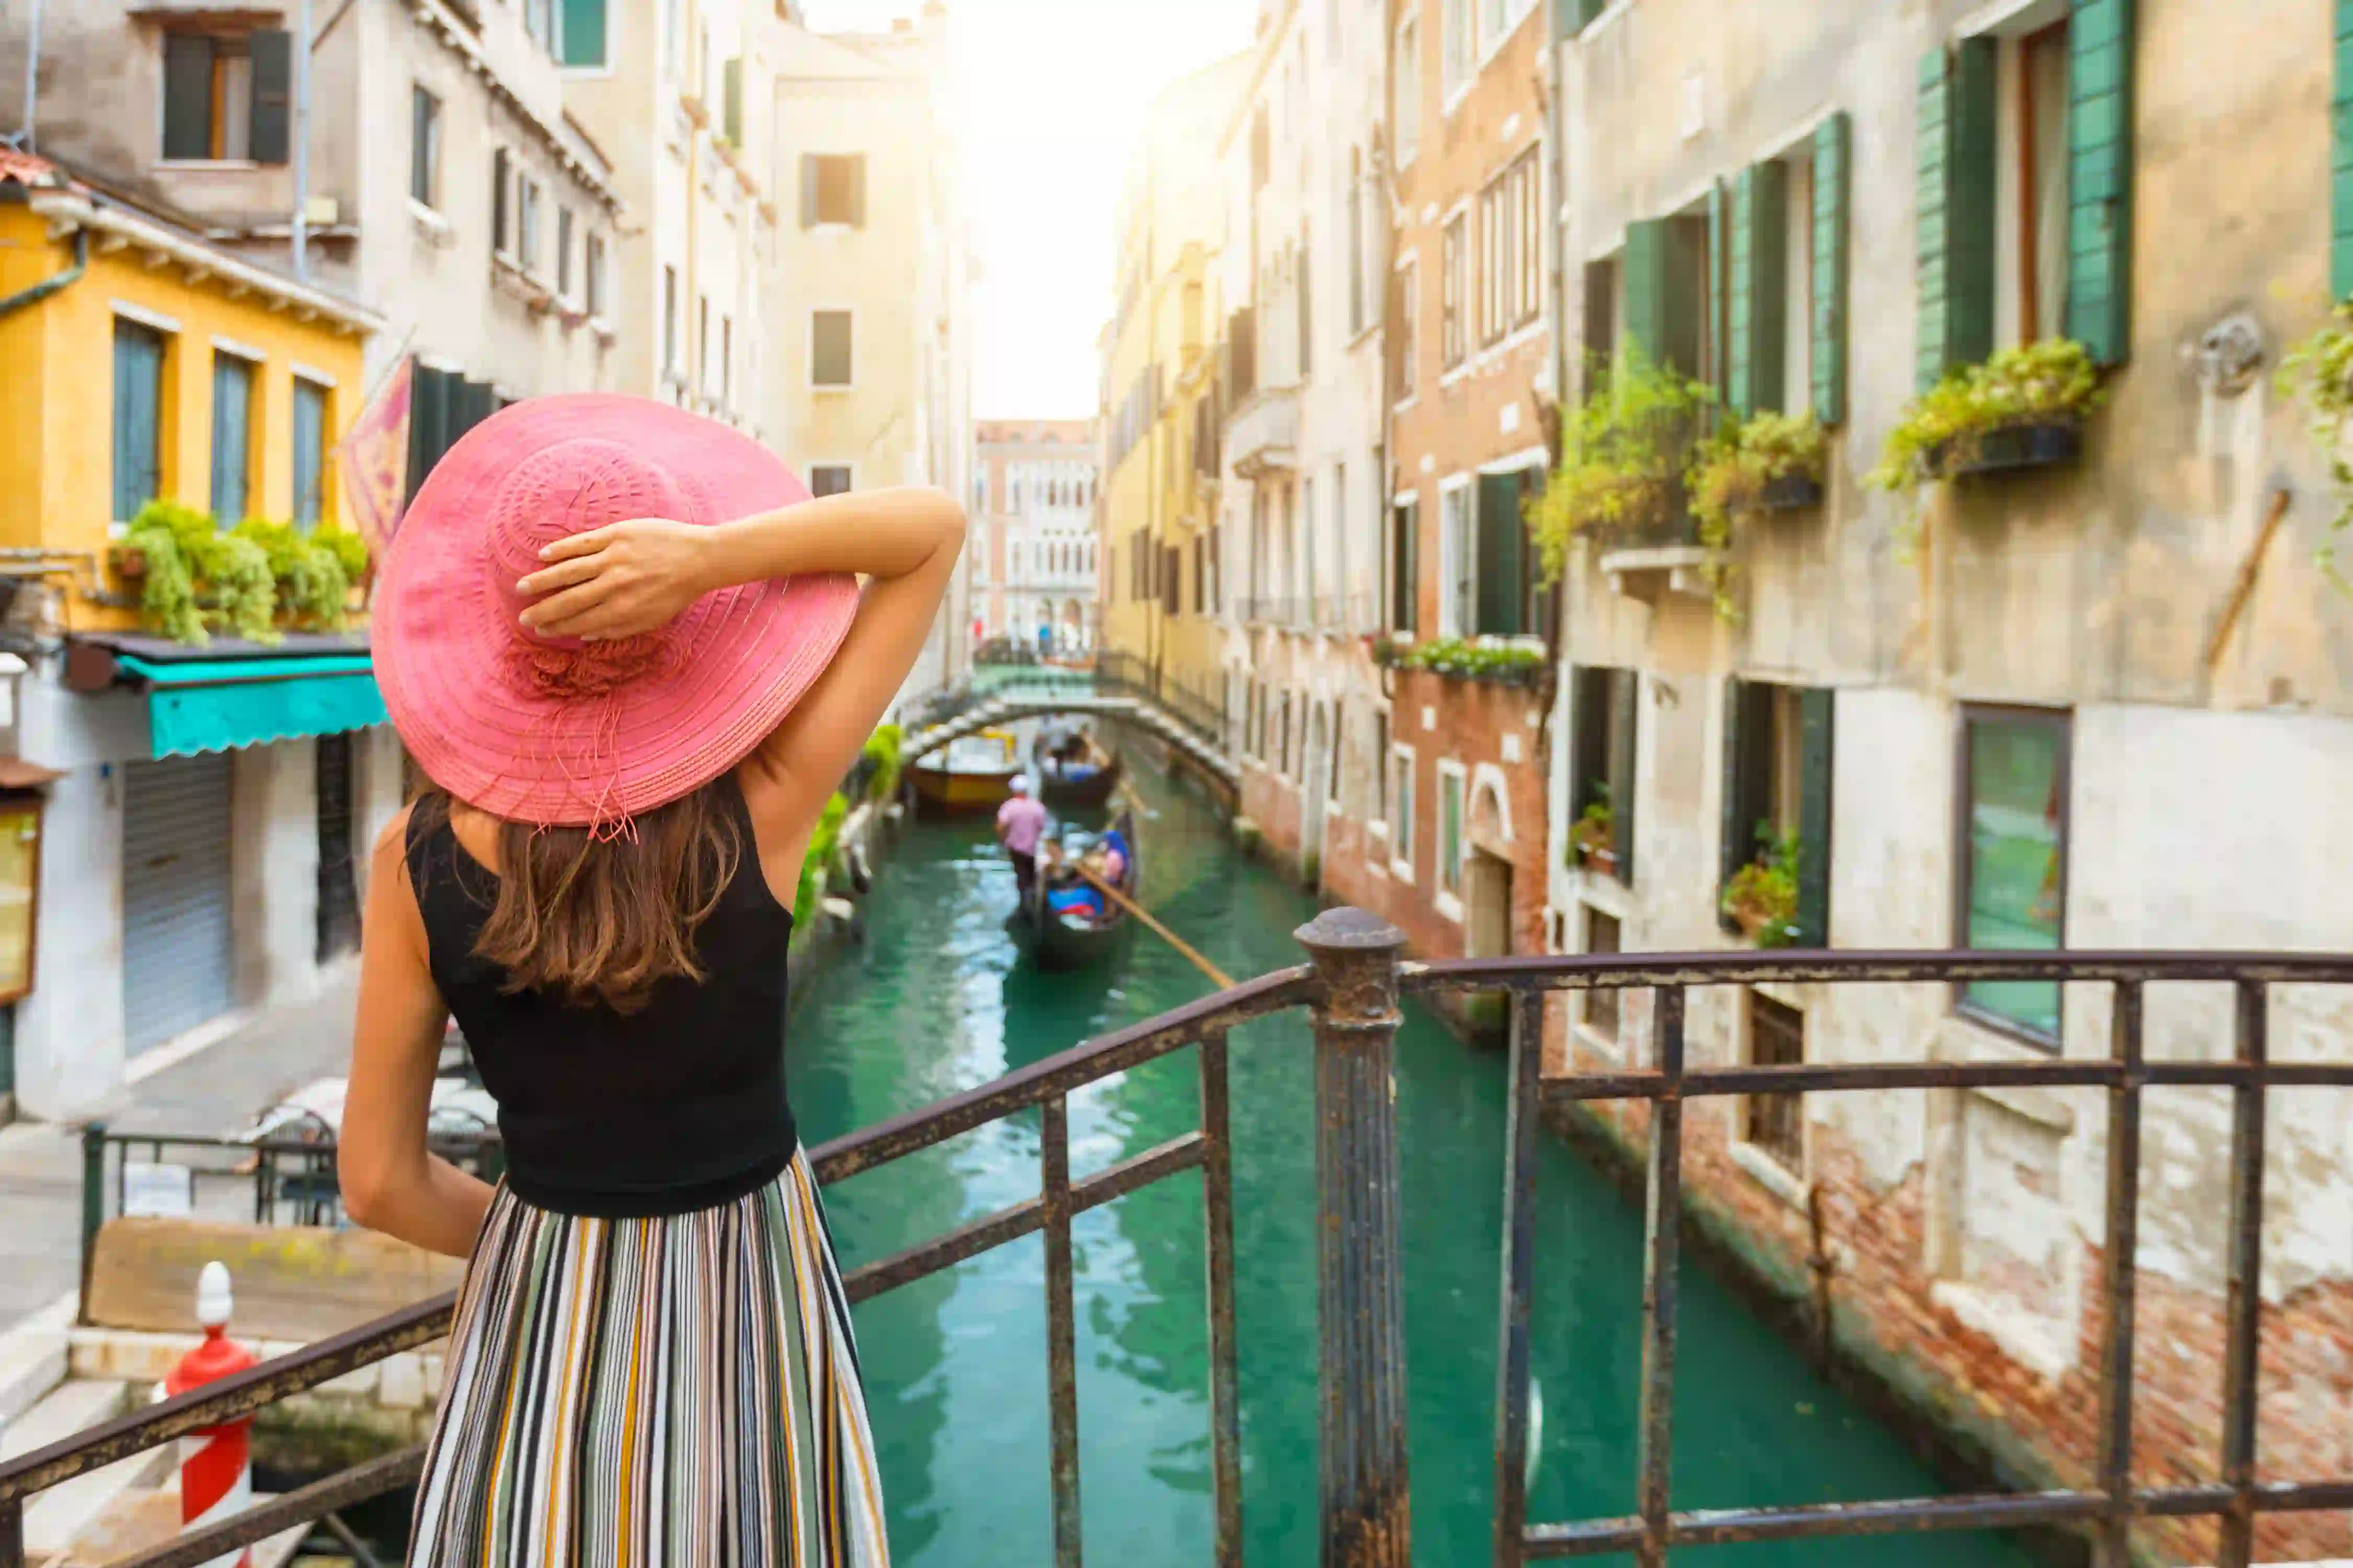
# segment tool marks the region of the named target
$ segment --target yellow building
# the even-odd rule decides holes
[[[0,1110],[65,1118],[103,1101],[139,1053],[188,1040],[243,1011],[316,992],[355,940],[359,870],[365,845],[402,798],[401,753],[385,721],[364,631],[287,630],[280,639],[185,645],[140,624],[137,595],[109,553],[126,523],[149,500],[175,500],[232,523],[250,517],[312,528],[346,511],[331,452],[364,402],[364,353],[379,320],[349,300],[218,247],[167,216],[86,185],[43,160],[0,150],[0,401],[9,426],[0,451],[0,681],[16,689],[0,719],[0,809],[21,818],[44,852],[0,858]]]
[[[1220,317],[1213,261],[1223,237],[1223,205],[1217,179],[1217,138],[1248,78],[1250,58],[1245,51],[1170,86],[1155,102],[1126,177],[1117,217],[1118,309],[1106,336],[1102,417],[1104,470],[1099,521],[1104,547],[1103,641],[1109,670],[1145,681],[1186,711],[1213,718],[1221,711],[1222,685],[1216,518],[1216,323]]]

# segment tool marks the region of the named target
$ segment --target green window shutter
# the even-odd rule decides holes
[[[2129,357],[2134,120],[2134,0],[2075,0],[2070,24],[2069,148],[2070,210],[2066,331],[2102,366],[2120,365]]]
[[[118,318],[114,321],[112,409],[112,521],[127,521],[160,492],[162,390],[164,346],[163,336],[141,324]]]
[[[730,143],[739,147],[743,144],[744,59],[739,56],[727,59],[723,69],[723,132]]]
[[[410,425],[410,448],[407,481],[411,500],[453,438],[449,434],[458,374],[418,363],[413,373]]]
[[[1835,690],[1817,687],[1803,691],[1800,700],[1800,770],[1799,887],[1794,946],[1822,949],[1830,945],[1831,881],[1835,737]]]
[[[1609,779],[1612,804],[1613,851],[1618,860],[1618,878],[1629,887],[1633,884],[1636,801],[1636,752],[1641,684],[1639,671],[1619,670],[1610,673],[1610,734]]]
[[[1994,40],[1975,37],[1959,41],[1949,57],[1941,49],[1923,58],[1918,86],[1918,237],[1919,332],[1915,380],[1926,388],[1955,366],[1979,362],[1991,353],[1993,318],[1996,74]]]
[[[1760,409],[1778,410],[1782,406],[1787,349],[1787,165],[1772,161],[1741,170],[1733,189],[1730,249],[1729,310],[1730,325],[1728,403],[1743,417]]]
[[[249,362],[217,350],[214,355],[213,400],[210,433],[209,507],[220,527],[233,527],[244,520],[248,510],[251,460],[251,423],[254,373]]]
[[[1723,701],[1724,722],[1720,816],[1719,892],[1749,859],[1748,805],[1743,761],[1746,695],[1750,685],[1736,676],[1725,679]],[[1719,917],[1728,924],[1728,917]]]
[[[1731,394],[1730,360],[1727,350],[1730,204],[1730,183],[1720,178],[1712,184],[1708,200],[1704,263],[1700,283],[1705,293],[1704,306],[1706,342],[1701,359],[1720,405],[1729,402]]]
[[[2353,0],[2335,0],[2336,65],[2334,88],[2332,205],[2333,211],[2331,270],[2333,293],[2339,300],[2353,296]]]
[[[1812,329],[1811,401],[1816,417],[1825,426],[1837,426],[1845,420],[1852,121],[1848,111],[1838,110],[1821,124],[1815,133],[1812,205]]]
[[[1553,0],[1552,12],[1555,41],[1577,36],[1594,21],[1606,7],[1608,0]]]
[[[1630,224],[1624,258],[1625,325],[1627,339],[1652,363],[1668,365],[1691,377],[1702,375],[1700,333],[1703,323],[1704,269],[1699,251],[1704,241],[1704,224],[1670,218]]]
[[[1417,562],[1418,548],[1416,508],[1401,505],[1392,507],[1391,535],[1391,587],[1392,629],[1409,634],[1415,629],[1418,577]]]
[[[210,105],[213,50],[210,37],[195,33],[168,32],[164,35],[164,103],[163,157],[169,160],[201,160],[211,156]]]
[[[292,66],[291,33],[281,29],[263,29],[249,35],[252,82],[249,128],[250,155],[254,163],[280,165],[289,162],[291,142]]]
[[[607,63],[607,0],[562,0],[562,64],[574,67],[602,67]]]
[[[1476,628],[1480,635],[1516,635],[1523,631],[1525,535],[1520,509],[1521,474],[1482,474],[1478,480]]]
[[[504,148],[494,149],[491,172],[493,186],[491,209],[492,220],[491,236],[495,251],[503,252],[510,248],[509,220],[510,185],[510,157]]]

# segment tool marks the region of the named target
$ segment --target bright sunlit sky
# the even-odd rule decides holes
[[[1257,0],[946,0],[965,100],[958,107],[975,242],[985,271],[974,295],[978,324],[974,411],[980,417],[1084,417],[1095,412],[1098,382],[1095,339],[1113,305],[1113,226],[1120,184],[1147,105],[1162,86],[1250,42]],[[806,0],[808,22],[816,29],[886,30],[894,16],[915,16],[922,0]]]

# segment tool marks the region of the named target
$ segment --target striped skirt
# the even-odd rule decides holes
[[[614,1220],[554,1215],[498,1191],[470,1265],[450,1341],[445,1390],[418,1489],[409,1562],[422,1568],[501,1568],[529,1563],[597,1568],[884,1568],[888,1556],[876,1468],[847,1308],[809,1168],[800,1153],[774,1183],[730,1205],[674,1216]]]

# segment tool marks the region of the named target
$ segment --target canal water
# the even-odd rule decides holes
[[[919,825],[878,866],[863,947],[844,951],[794,1016],[788,1050],[794,1102],[809,1144],[931,1101],[1206,993],[1199,972],[1145,934],[1100,972],[1047,976],[1023,961],[1007,929],[1014,880],[985,826]],[[891,1519],[894,1560],[904,1568],[1050,1562],[1042,1242],[1034,1237],[861,1305],[856,1321]],[[1488,1560],[1504,1078],[1501,1058],[1466,1049],[1424,1010],[1409,1008],[1398,1045],[1415,1563],[1453,1568]],[[1089,1213],[1074,1225],[1082,1505],[1087,1561],[1125,1568],[1208,1563],[1211,1536],[1200,1183],[1187,1173]],[[1296,1014],[1235,1032],[1230,1057],[1247,1560],[1264,1568],[1316,1563],[1317,1417],[1312,1066],[1303,1020]],[[1895,1436],[1836,1394],[1721,1287],[1694,1269],[1685,1275],[1673,1500],[1678,1508],[1867,1500],[1937,1490]],[[1639,1212],[1577,1157],[1548,1140],[1542,1169],[1535,1351],[1543,1419],[1532,1497],[1535,1518],[1558,1521],[1631,1512],[1641,1270]],[[1276,875],[1235,855],[1208,804],[1148,772],[1136,780],[1155,816],[1142,829],[1146,906],[1238,978],[1302,961],[1291,933],[1314,905]],[[839,1184],[827,1198],[846,1267],[915,1243],[1038,1193],[1038,1119],[1034,1110]],[[1197,1068],[1189,1049],[1073,1097],[1072,1173],[1082,1176],[1198,1125]],[[2023,1568],[2027,1558],[1998,1536],[1928,1536],[1679,1552],[1677,1562],[1870,1568]]]

